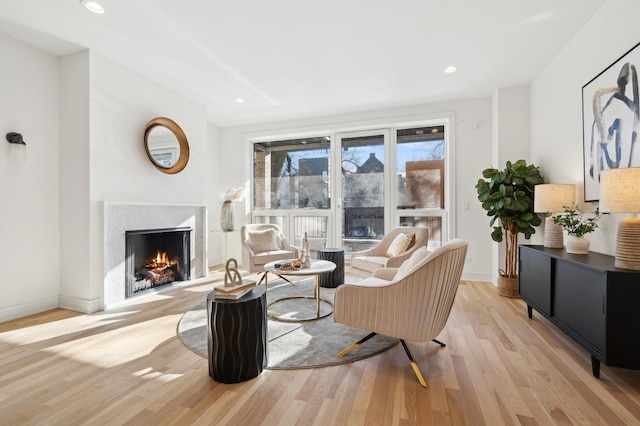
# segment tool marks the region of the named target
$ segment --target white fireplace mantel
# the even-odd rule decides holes
[[[132,204],[104,202],[104,296],[103,301],[104,309],[120,304],[125,301],[125,231],[130,230],[182,227],[189,227],[193,229],[191,241],[191,269],[190,274],[192,280],[207,276],[207,235],[206,230],[207,210],[205,205]]]

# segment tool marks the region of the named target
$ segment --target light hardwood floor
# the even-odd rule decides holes
[[[220,384],[209,378],[207,360],[188,350],[176,336],[176,324],[185,311],[205,298],[212,284],[186,286],[139,298],[120,308],[88,315],[58,310],[0,324],[0,424],[131,425],[197,424],[236,425],[443,425],[456,424],[479,425],[627,425],[640,424],[640,371],[617,369],[602,365],[601,379],[592,378],[589,354],[547,321],[536,314],[529,321],[523,301],[500,297],[492,284],[463,281],[445,331],[438,337],[448,345],[442,349],[436,343],[409,344],[430,388],[420,387],[400,345],[372,358],[340,366],[301,370],[267,370],[251,381],[233,385]]]

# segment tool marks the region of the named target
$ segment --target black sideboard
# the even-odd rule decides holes
[[[519,294],[527,304],[529,319],[534,309],[545,317],[575,340],[591,354],[592,374],[599,378],[600,362],[610,366],[634,369],[640,369],[640,272],[616,268],[614,264],[614,257],[594,252],[583,255],[568,254],[562,249],[523,245],[519,247]]]

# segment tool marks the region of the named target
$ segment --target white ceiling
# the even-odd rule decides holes
[[[209,121],[222,127],[449,100],[490,96],[496,88],[528,84],[607,0],[326,0],[311,2],[302,0],[99,0],[107,12],[101,16],[93,14],[80,5],[78,0],[1,0],[0,5],[0,31],[60,56],[87,47],[207,107]],[[459,68],[455,74],[444,74],[444,68],[452,64]],[[246,99],[244,104],[235,103],[236,98]]]

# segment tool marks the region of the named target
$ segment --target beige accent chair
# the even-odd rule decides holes
[[[298,258],[298,249],[288,243],[278,224],[249,224],[241,226],[240,233],[242,247],[242,267],[249,272],[264,272],[264,265],[272,261],[292,259]]]
[[[462,240],[455,239],[429,253],[426,247],[421,247],[399,268],[381,268],[376,270],[372,276],[354,284],[344,284],[338,287],[335,294],[333,321],[372,332],[337,355],[342,357],[378,333],[399,338],[421,386],[428,387],[405,341],[424,342],[433,341],[444,347],[445,344],[435,339],[442,331],[450,314],[460,280],[465,260],[468,243]]]
[[[352,253],[350,264],[351,272],[357,275],[368,277],[375,269],[383,267],[393,268],[397,268],[419,248],[427,245],[429,234],[428,228],[418,227],[397,227],[390,230],[383,238],[377,246],[367,250]],[[409,234],[415,234],[415,241],[411,247],[403,253],[394,257],[389,257],[387,254],[388,249],[395,239],[400,233]]]

